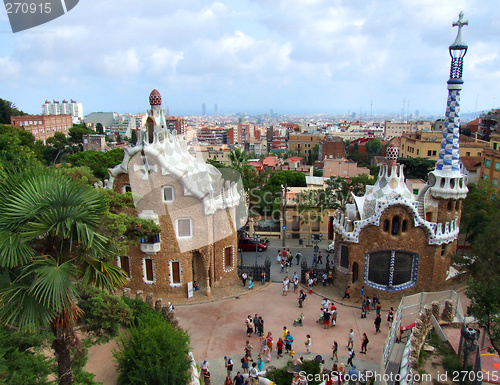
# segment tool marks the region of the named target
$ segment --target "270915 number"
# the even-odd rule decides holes
[[[34,3],[27,3],[16,2],[12,3],[5,3],[7,14],[16,14],[21,13],[25,14],[32,13],[30,14],[41,13],[39,14],[47,13],[51,13],[52,9],[51,8],[51,3],[42,3],[38,4]]]

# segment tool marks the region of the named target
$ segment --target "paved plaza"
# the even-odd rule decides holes
[[[272,262],[272,270],[271,277],[273,282],[262,287],[259,281],[255,281],[255,289],[237,297],[194,305],[176,306],[176,314],[182,327],[189,331],[194,356],[197,362],[209,361],[214,384],[222,384],[226,374],[222,357],[230,355],[235,365],[233,376],[241,369],[240,359],[244,354],[245,341],[249,339],[254,348],[253,357],[257,359],[260,343],[257,335],[247,338],[245,323],[246,316],[258,314],[264,318],[265,334],[270,331],[274,337],[274,348],[278,338],[283,336],[283,326],[287,326],[294,339],[293,347],[296,357],[313,358],[318,354],[322,356],[328,369],[333,365],[331,346],[335,339],[339,345],[339,362],[347,363],[348,350],[346,346],[350,329],[354,330],[356,355],[354,362],[358,370],[380,371],[379,365],[385,340],[388,332],[385,306],[382,315],[382,333],[375,334],[374,311],[365,319],[360,318],[360,307],[355,293],[351,300],[341,301],[337,289],[318,287],[337,305],[338,315],[336,326],[326,330],[318,322],[323,296],[315,293],[308,295],[303,308],[298,307],[298,293],[289,292],[287,296],[282,296],[282,284],[274,281],[281,281],[285,274],[279,273],[280,269],[276,261],[277,247],[274,246],[257,258],[262,265],[267,253]],[[275,349],[270,364],[264,364],[264,370],[270,365],[281,367],[290,357],[277,358]],[[361,338],[365,331],[369,339],[367,354],[360,354]],[[255,263],[255,253],[245,252],[243,256],[243,264]],[[311,354],[305,355],[306,334],[311,334],[312,343]],[[304,326],[293,327],[293,321],[304,312]],[[302,248],[302,253],[308,260],[312,258],[312,249]],[[289,271],[290,277],[295,270],[299,273],[298,266],[294,265]],[[290,245],[291,250],[294,255],[298,248]],[[321,247],[324,258],[326,243]]]

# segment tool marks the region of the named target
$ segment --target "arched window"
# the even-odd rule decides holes
[[[402,232],[406,232],[407,230],[408,225],[408,221],[407,220],[403,220],[402,224],[402,228],[401,230]]]
[[[148,136],[148,141],[149,143],[153,143],[154,139],[154,122],[152,118],[150,117],[148,117],[147,121],[146,119],[146,124]]]
[[[391,231],[392,235],[397,236],[400,230],[400,219],[397,215],[393,217],[392,222],[392,226]]]
[[[347,246],[345,245],[341,245],[340,252],[341,253],[340,258],[340,266],[347,269],[349,268],[349,250]]]

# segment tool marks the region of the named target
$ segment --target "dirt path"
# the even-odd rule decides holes
[[[103,383],[103,385],[117,385],[118,373],[116,369],[116,362],[112,355],[112,351],[117,349],[117,345],[116,340],[113,340],[105,344],[92,346],[89,350],[89,359],[85,368],[85,370],[95,374],[95,380]]]

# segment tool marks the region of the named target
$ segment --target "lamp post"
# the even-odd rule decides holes
[[[316,250],[316,248],[318,248],[318,243],[322,240],[323,234],[321,233],[317,234],[311,234],[311,241],[315,246],[313,248],[314,252],[318,252]]]
[[[480,332],[479,330],[468,327],[463,327],[461,331],[461,335],[463,342],[464,362],[463,360],[462,374],[465,373],[469,354],[473,352],[477,348],[476,342],[479,338]],[[461,375],[460,380],[460,385],[464,384],[463,383],[464,377],[465,376]]]
[[[258,261],[258,246],[260,242],[261,236],[262,235],[258,234],[254,231],[253,235],[256,242],[255,247],[256,245],[255,252],[255,264],[257,267]]]
[[[282,224],[283,236],[282,245],[284,249],[286,245],[286,214],[287,198],[287,194],[290,190],[287,188],[287,184],[285,182],[285,184],[282,188],[282,217],[283,219]]]

